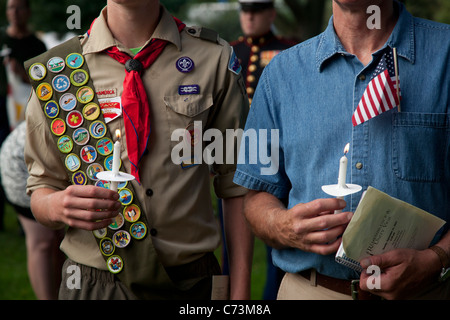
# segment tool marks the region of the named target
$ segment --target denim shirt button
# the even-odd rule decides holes
[[[363,168],[363,164],[359,162],[357,163],[356,163],[355,167],[357,168],[355,169],[361,170]]]
[[[359,77],[359,80],[364,81],[366,78],[367,77],[363,74],[362,73]]]

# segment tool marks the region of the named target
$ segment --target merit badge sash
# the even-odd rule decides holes
[[[98,101],[88,67],[84,60],[79,38],[75,37],[70,40],[24,63],[32,85],[39,100],[58,149],[61,160],[73,185],[93,185],[109,188],[109,182],[97,179],[97,173],[104,170],[111,170],[114,144]],[[99,249],[110,272],[117,275],[122,282],[139,298],[149,299],[158,297],[158,293],[164,294],[164,288],[171,291],[172,283],[159,260],[149,232],[149,223],[135,194],[132,184],[129,182],[118,186],[122,211],[111,225],[106,228],[94,231],[93,235],[97,241]]]

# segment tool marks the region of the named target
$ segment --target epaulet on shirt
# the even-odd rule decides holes
[[[212,42],[217,43],[219,43],[220,37],[219,39],[219,34],[215,31],[207,28],[194,26],[192,27],[186,27],[185,29],[186,33],[193,37]]]

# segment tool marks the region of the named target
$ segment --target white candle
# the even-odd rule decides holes
[[[338,187],[339,188],[347,188],[346,182],[346,178],[348,162],[346,155],[349,150],[349,148],[350,144],[348,142],[344,149],[344,155],[340,158],[339,165]],[[341,210],[335,210],[334,214],[335,213],[339,213],[343,211]],[[339,199],[343,199],[345,197],[338,197],[340,196],[336,197]]]
[[[116,133],[117,140],[114,144],[113,156],[112,171],[113,175],[115,176],[119,173],[120,161],[121,161],[120,156],[120,150],[121,146],[120,141],[120,131],[118,128],[115,133]],[[117,191],[118,187],[118,182],[116,181],[110,181],[110,189],[114,191]]]
[[[349,149],[349,143],[345,146],[344,151],[344,155],[340,158],[339,165],[339,166],[338,187],[342,188],[346,188],[346,179],[348,160],[346,156],[346,155]]]

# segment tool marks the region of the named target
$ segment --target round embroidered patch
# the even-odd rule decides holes
[[[70,86],[70,82],[68,77],[65,75],[61,74],[54,77],[52,81],[52,85],[55,90],[56,91],[61,93],[66,91],[68,90]]]
[[[77,101],[74,95],[70,93],[66,93],[62,95],[59,100],[60,107],[65,111],[70,111],[74,109],[76,107]]]
[[[63,119],[57,118],[53,120],[51,124],[51,130],[54,135],[59,136],[63,135],[65,133],[66,129],[66,124]]]
[[[79,69],[73,71],[70,76],[70,81],[73,85],[77,86],[81,86],[86,84],[88,82],[89,78],[88,74],[85,70],[81,69]]]
[[[89,164],[94,162],[96,160],[97,156],[97,152],[94,147],[91,146],[91,145],[87,145],[83,147],[80,152],[81,159],[85,162]]]
[[[81,162],[79,158],[76,154],[72,153],[68,155],[65,160],[65,165],[69,171],[74,172],[81,168]]]
[[[85,145],[89,141],[90,137],[88,130],[86,128],[80,127],[82,128],[79,128],[74,131],[72,136],[74,141],[77,145]]]
[[[31,65],[29,69],[29,77],[35,81],[39,81],[45,78],[47,71],[44,65],[40,63],[35,63]]]
[[[107,261],[107,267],[110,272],[114,274],[116,274],[120,272],[123,268],[123,261],[121,257],[117,255],[112,255]]]
[[[47,63],[47,69],[54,73],[57,73],[63,70],[65,66],[65,63],[63,59],[59,57],[54,57],[50,59],[49,59]]]
[[[44,82],[44,83],[39,84],[37,88],[36,89],[36,94],[39,99],[43,101],[49,101],[53,94],[53,90],[50,84]]]
[[[59,113],[59,107],[57,103],[53,100],[51,100],[45,104],[45,113],[47,117],[52,119],[56,117]]]
[[[147,232],[147,228],[145,224],[143,222],[139,221],[135,223],[133,223],[130,227],[130,233],[132,237],[138,240],[143,239],[145,236]]]
[[[73,147],[73,142],[69,136],[65,135],[63,135],[58,139],[57,144],[58,149],[63,153],[68,153],[72,151]]]
[[[81,54],[77,53],[70,53],[66,58],[66,64],[69,68],[73,69],[77,69],[81,67],[82,66],[84,62],[84,58]]]
[[[186,56],[179,58],[176,62],[176,67],[180,72],[185,73],[191,72],[194,68],[194,63],[192,59]]]

